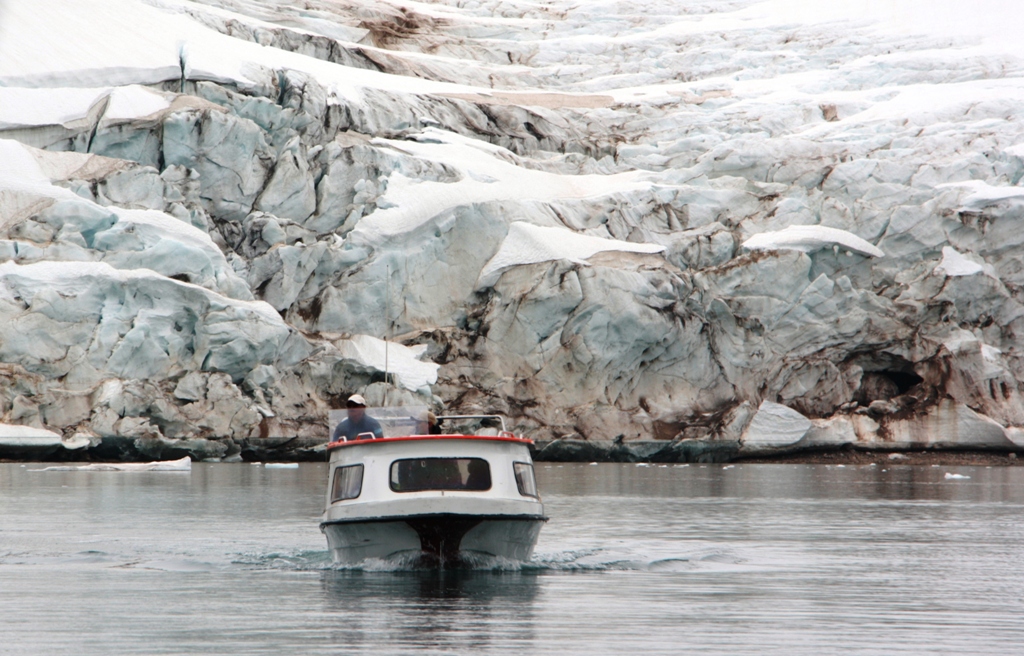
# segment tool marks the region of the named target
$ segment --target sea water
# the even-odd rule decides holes
[[[521,654],[838,653],[1015,653],[1024,645],[1024,468],[788,465],[537,464],[538,480],[550,518],[530,563],[481,562],[476,570],[413,570],[401,562],[375,561],[344,569],[332,564],[318,525],[327,473],[322,463],[281,470],[246,464],[194,464],[191,473],[40,471],[42,465],[0,464],[0,654],[385,654],[514,653]]]

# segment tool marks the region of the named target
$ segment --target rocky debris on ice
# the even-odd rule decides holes
[[[897,22],[859,3],[751,0],[697,8],[659,0],[638,11],[605,3],[519,2],[317,5],[313,11],[278,2],[63,0],[46,12],[22,0],[5,4],[0,48],[0,319],[0,419],[56,432],[99,453],[229,459],[267,455],[274,438],[326,434],[326,411],[353,391],[460,411],[501,412],[556,453],[590,457],[586,444],[619,438],[594,459],[693,458],[848,445],[1024,449],[1024,371],[1017,336],[1024,327],[1021,180],[1024,175],[1024,49],[1006,21],[957,20],[957,35],[931,17],[958,15],[951,0],[929,2],[921,21]],[[655,437],[668,452],[640,445]],[[387,367],[380,346],[391,337]],[[381,381],[386,367],[398,386]]]

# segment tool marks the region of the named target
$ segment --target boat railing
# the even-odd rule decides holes
[[[449,419],[456,420],[471,420],[492,419],[496,419],[500,422],[501,428],[499,434],[501,436],[514,436],[511,432],[507,430],[505,423],[505,418],[501,415],[439,415],[436,420],[440,421]]]
[[[426,407],[418,408],[388,407],[390,408],[368,408],[366,414],[377,420],[382,425],[383,437],[390,438],[414,435],[418,432],[426,433],[428,426],[427,421],[429,413]],[[455,435],[473,435],[479,428],[497,429],[497,437],[506,438],[516,438],[515,434],[507,428],[504,416],[496,414],[452,414],[436,416],[437,422],[448,421],[447,430],[438,436],[446,434]],[[378,436],[371,432],[362,432],[349,438],[342,434],[336,442],[365,441],[374,439]],[[331,423],[335,425],[341,422],[344,416],[340,411],[332,411]]]

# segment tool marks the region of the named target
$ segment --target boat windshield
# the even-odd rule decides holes
[[[491,489],[491,477],[488,462],[481,458],[451,458],[434,457],[430,458],[403,459],[394,461],[391,466],[390,477],[391,490],[398,492],[414,492],[430,490],[447,490],[483,491]]]
[[[434,416],[426,406],[403,406],[399,407],[371,407],[352,409],[334,409],[329,412],[330,434],[331,441],[347,441],[388,437],[402,437],[412,435],[447,434],[460,435],[512,435],[506,432],[503,418],[496,415],[448,415]]]
[[[429,434],[428,410],[427,406],[402,406],[400,407],[374,407],[358,408],[356,414],[347,409],[335,409],[330,411],[329,418],[332,440],[349,440]]]

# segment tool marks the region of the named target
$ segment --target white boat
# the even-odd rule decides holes
[[[364,433],[347,440],[344,436],[328,444],[329,472],[326,507],[320,524],[335,562],[351,564],[370,559],[403,559],[443,565],[480,562],[479,556],[521,561],[529,560],[546,517],[537,489],[529,446],[532,442],[508,432],[501,417],[465,416],[439,417],[451,434],[424,434],[426,409],[369,408],[366,413],[380,422],[383,438]],[[492,429],[465,430],[469,426],[489,422],[496,425]]]

